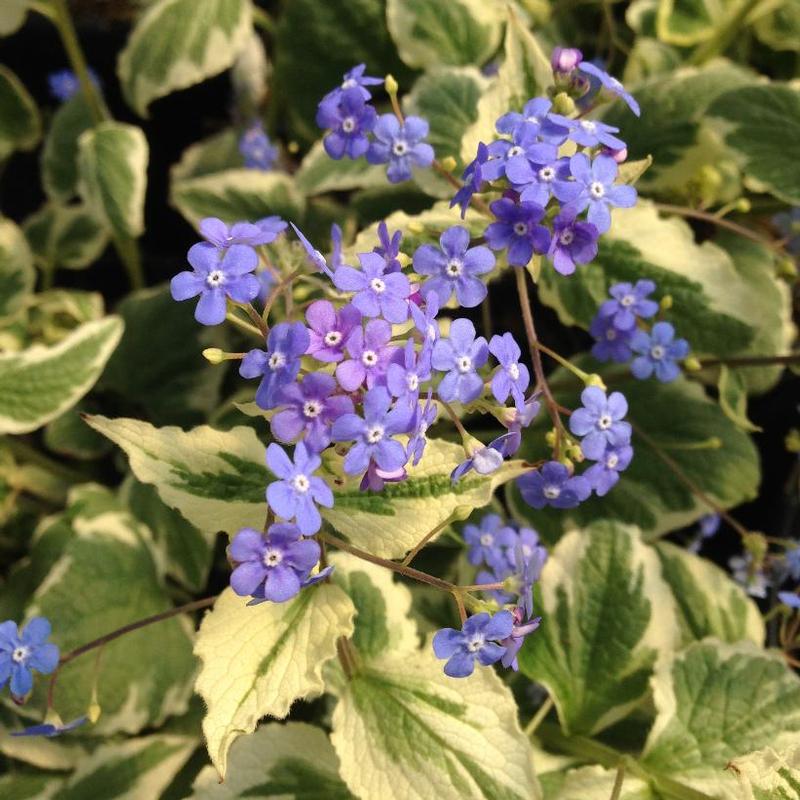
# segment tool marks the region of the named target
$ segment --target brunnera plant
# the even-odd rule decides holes
[[[790,466],[784,522],[755,530],[730,510],[758,496],[762,470],[747,398],[781,388],[798,364],[791,304],[798,236],[800,99],[788,65],[800,28],[787,3],[674,10],[670,2],[632,2],[622,16],[614,6],[382,0],[325,3],[293,0],[273,15],[249,0],[160,0],[139,4],[114,77],[91,70],[66,0],[8,0],[0,12],[0,35],[24,35],[27,18],[51,22],[69,65],[50,75],[44,114],[15,72],[0,64],[0,161],[39,147],[43,206],[23,219],[0,216],[0,540],[7,558],[0,587],[0,796],[12,798],[457,798],[569,800],[728,800],[796,797],[800,780],[800,542],[797,537],[798,465]],[[155,100],[230,71],[230,122],[188,148],[170,173],[169,202],[197,232],[169,285],[147,286],[149,252],[142,252],[150,156],[159,150],[138,125],[112,118],[108,84],[116,79],[132,112],[145,118]],[[91,276],[110,248],[132,289],[110,313]],[[65,270],[82,271],[77,289],[60,286]],[[800,450],[794,429],[785,450]]]

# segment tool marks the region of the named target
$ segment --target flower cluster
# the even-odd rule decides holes
[[[42,617],[35,617],[30,620],[22,630],[11,620],[0,623],[0,690],[9,682],[11,695],[16,702],[22,703],[33,688],[33,670],[45,674],[51,674],[59,664],[59,650],[57,646],[47,641],[51,633],[51,626],[48,620]]]
[[[500,609],[492,614],[482,611],[469,617],[464,623],[461,630],[446,628],[437,632],[433,640],[434,654],[441,659],[447,659],[444,669],[445,674],[452,677],[465,677],[473,673],[476,661],[484,666],[500,662],[504,667],[517,670],[517,655],[526,637],[538,628],[541,618],[533,616],[533,585],[538,580],[548,555],[534,530],[503,523],[497,514],[488,514],[476,525],[465,525],[464,538],[469,547],[468,559],[472,565],[485,567],[477,575],[477,583],[491,585],[502,584],[502,588],[494,588],[487,591]]]
[[[251,122],[242,134],[239,140],[239,151],[244,159],[245,168],[267,171],[272,169],[278,157],[278,149],[271,142],[259,118]]]
[[[370,164],[387,164],[387,178],[392,183],[404,182],[412,177],[412,167],[427,168],[433,163],[434,149],[424,141],[429,134],[429,125],[425,119],[415,116],[401,118],[392,113],[379,115],[370,102],[372,95],[367,87],[385,83],[382,79],[364,75],[365,65],[361,63],[345,74],[341,85],[327,94],[318,105],[316,120],[319,127],[328,131],[323,143],[328,156],[337,160],[346,156],[351,159],[365,157]]]
[[[632,359],[631,372],[638,379],[648,379],[653,373],[660,382],[669,382],[675,380],[681,372],[677,362],[688,357],[690,346],[685,339],[675,338],[675,329],[669,322],[659,321],[649,327],[645,321],[655,316],[659,309],[659,303],[649,298],[656,288],[654,281],[643,279],[634,284],[621,283],[611,286],[609,290],[611,298],[602,303],[590,326],[590,332],[596,341],[591,352],[597,360],[624,363]]]

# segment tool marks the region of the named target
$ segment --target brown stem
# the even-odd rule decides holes
[[[470,436],[459,419],[455,412],[449,404],[439,398],[439,402],[445,410],[448,415],[461,436],[464,438],[468,438]]]
[[[401,563],[404,566],[408,566],[416,556],[431,540],[435,536],[439,533],[453,521],[453,517],[451,516],[437,526],[418,542],[415,546]]]
[[[704,367],[721,365],[746,367],[747,366],[758,366],[774,364],[792,365],[790,364],[800,363],[800,352],[782,355],[768,356],[749,356],[729,358],[716,358],[700,359],[700,364]]]
[[[268,329],[265,321],[252,305],[251,302],[240,306],[246,313],[250,319],[263,336],[266,337]]]
[[[304,272],[304,268],[297,268],[288,276],[275,286],[267,299],[261,318],[265,325],[272,307],[284,289],[291,284],[292,281]]]

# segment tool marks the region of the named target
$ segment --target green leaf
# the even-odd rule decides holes
[[[454,68],[435,68],[420,77],[403,101],[406,113],[421,116],[430,123],[430,133],[426,141],[434,148],[436,158],[440,160],[449,156],[456,160],[455,174],[460,175],[464,165],[461,156],[461,142],[463,134],[478,118],[478,102],[488,82],[475,67]],[[425,191],[434,196],[450,198],[455,193],[452,185],[429,167],[414,173],[415,180]]]
[[[141,129],[135,126],[114,122],[104,122],[81,134],[78,144],[79,149],[78,164],[80,179],[80,191],[88,207],[99,219],[103,219],[113,231],[120,235],[136,237],[144,231],[144,202],[147,176],[148,148],[147,141]]]
[[[41,120],[36,103],[14,73],[4,66],[0,64],[0,162],[16,150],[29,150],[36,146],[41,136]]]
[[[93,121],[90,109],[80,90],[55,111],[45,140],[41,158],[42,180],[45,191],[50,198],[57,201],[67,201],[76,194],[78,185],[78,142],[81,135],[92,127]]]
[[[479,101],[477,121],[467,129],[462,141],[461,154],[465,163],[471,161],[475,156],[479,142],[490,142],[495,136],[495,121],[503,114],[511,110],[521,111],[523,106],[529,99],[546,94],[546,89],[554,83],[549,59],[533,34],[526,29],[509,3],[504,46],[505,59],[500,67],[495,80]]]
[[[188,737],[157,734],[101,746],[82,762],[59,790],[51,796],[51,800],[83,800],[101,797],[105,800],[134,800],[138,798],[156,798],[160,796],[195,750],[197,743],[194,738]]]
[[[173,182],[242,167],[244,162],[243,157],[239,150],[239,134],[235,129],[228,128],[191,145],[183,151],[180,161],[172,166],[170,175]]]
[[[800,7],[795,3],[787,1],[779,2],[776,7],[758,17],[754,25],[754,30],[758,39],[775,50],[781,50],[796,51],[800,50]]]
[[[111,449],[111,443],[89,427],[83,420],[83,414],[87,412],[90,404],[94,409],[94,404],[80,403],[52,421],[45,427],[44,436],[44,441],[48,449],[61,455],[82,460],[92,460],[106,455]]]
[[[715,34],[718,26],[725,18],[727,0],[659,0],[657,14],[657,36],[664,42],[679,46],[692,46],[709,39]]]
[[[765,640],[764,622],[756,604],[726,572],[707,559],[702,558],[668,542],[657,542],[656,549],[660,560],[663,577],[672,589],[684,645],[711,636],[727,642],[749,640],[760,646]]]
[[[342,777],[355,796],[371,798],[403,797],[409,800],[525,800],[542,798],[534,772],[530,744],[518,725],[516,705],[510,691],[491,669],[478,669],[468,678],[455,680],[445,676],[429,645],[422,651],[384,659],[375,667],[362,667],[343,687],[333,715],[331,740],[340,759]]]
[[[796,743],[800,725],[800,679],[787,666],[780,655],[761,651],[750,643],[728,644],[709,639],[692,645],[660,664],[653,681],[656,718],[646,744],[642,764],[648,771],[673,778],[698,790],[714,792],[715,797],[737,797],[733,790],[737,783],[733,774],[723,772],[729,761],[743,754],[769,746],[777,750]]]
[[[538,632],[527,638],[519,657],[520,668],[528,677],[546,685],[556,705],[562,726],[567,733],[592,733],[602,730],[625,716],[645,698],[655,661],[660,651],[669,651],[677,644],[679,633],[673,600],[661,574],[656,552],[642,543],[638,530],[611,522],[598,522],[581,531],[567,533],[552,550],[541,576],[542,622]]]
[[[575,509],[566,511],[549,509],[534,511],[514,494],[514,508],[548,538],[555,538],[561,531],[586,525],[599,517],[638,525],[649,539],[697,520],[710,509],[685,484],[686,479],[724,509],[757,497],[760,475],[758,455],[749,437],[733,425],[716,403],[708,399],[699,385],[682,378],[670,384],[659,384],[656,380],[640,381],[631,378],[612,387],[624,392],[629,404],[628,418],[635,426],[633,436],[634,458],[616,486],[604,498],[592,497]],[[574,378],[559,370],[552,382],[557,386],[556,397],[559,403],[570,408],[578,408],[581,388]],[[546,455],[543,437],[547,422],[543,414],[524,440],[521,457],[533,461]],[[597,371],[598,364],[589,358],[579,358],[572,361],[590,372]],[[684,478],[678,477],[662,458],[669,458]],[[637,430],[650,438],[647,442]]]
[[[751,422],[747,416],[747,390],[742,376],[736,371],[729,368],[723,364],[719,369],[718,389],[720,406],[725,414],[737,427],[746,432],[752,433],[764,430]]]
[[[158,0],[152,3],[137,22],[118,61],[118,73],[126,99],[140,115],[146,116],[148,104],[178,89],[189,87],[223,71],[232,65],[252,30],[250,0],[208,0],[199,6],[194,0]]]
[[[617,797],[612,794],[616,777],[616,770],[605,769],[600,766],[596,765],[583,767],[569,771],[560,787],[552,797],[552,800],[608,800],[614,796],[619,800],[657,800],[647,784],[640,779],[626,773],[621,792]]]
[[[150,532],[125,512],[108,509],[92,516],[78,514],[72,521],[73,535],[34,595],[27,616],[45,615],[53,625],[53,640],[65,653],[124,625],[172,608],[159,567],[154,559]],[[161,724],[168,716],[185,712],[191,693],[191,680],[195,665],[191,652],[193,628],[190,618],[183,616],[159,622],[157,628],[145,628],[128,634],[104,647],[97,687],[102,714],[97,724],[85,729],[87,735],[104,736],[118,732],[135,733],[148,726]],[[57,710],[65,720],[85,714],[98,673],[92,654],[73,660],[61,669],[55,698]],[[43,707],[48,683],[42,680],[35,688],[31,708]]]
[[[771,746],[733,760],[725,768],[735,775],[743,792],[750,792],[743,795],[749,800],[796,800],[800,795],[800,741],[790,747],[777,751]]]
[[[24,307],[33,289],[36,275],[33,266],[33,256],[22,232],[12,220],[0,217],[0,322],[4,323],[13,319]]]
[[[177,305],[171,296],[167,287],[159,286],[129,294],[116,308],[125,323],[125,333],[109,361],[98,388],[116,394],[121,408],[130,408],[138,414],[144,411],[148,419],[157,424],[176,424],[188,426],[202,422],[219,403],[221,385],[225,375],[225,367],[210,365],[201,355],[203,348],[213,345],[225,347],[225,339],[197,325],[191,304]],[[168,347],[152,348],[153,342],[169,343]]]
[[[36,262],[43,270],[51,271],[57,268],[63,268],[76,270],[86,268],[99,258],[108,243],[108,231],[98,218],[91,213],[82,205],[72,205],[66,206],[52,203],[44,206],[37,212],[26,219],[24,223],[24,231],[32,249]]]
[[[18,773],[11,773],[0,776],[0,796],[10,798],[14,800],[51,800],[63,780],[44,774]]]
[[[34,346],[20,353],[0,356],[0,433],[25,433],[36,429],[59,416],[83,397],[95,383],[111,353],[122,335],[123,325],[119,317],[111,316],[100,320],[83,324],[53,347]]]
[[[754,181],[758,190],[765,191],[790,204],[800,204],[800,93],[787,85],[774,84],[744,87],[718,96],[708,110],[708,115],[721,122],[725,143],[735,154],[740,165],[746,176]]]
[[[6,36],[12,34],[21,27],[24,22],[30,4],[28,0],[5,0],[2,8],[0,8],[0,36]]]
[[[347,159],[333,160],[325,151],[322,142],[317,141],[303,159],[294,177],[297,189],[307,195],[316,195],[331,191],[340,191],[360,188],[383,187],[387,182],[385,165],[371,165],[364,159]]]
[[[241,168],[174,181],[171,187],[170,201],[187,220],[195,226],[206,216],[216,216],[229,223],[240,220],[255,221],[266,216],[274,214],[295,220],[303,214],[305,202],[290,176],[280,173]]]
[[[213,609],[204,618],[197,636],[195,651],[202,663],[195,687],[207,705],[203,728],[210,758],[223,780],[226,776],[228,751],[233,741],[241,735],[253,732],[260,718],[266,715],[284,718],[296,700],[316,696],[323,692],[322,667],[335,656],[337,638],[350,636],[353,631],[354,606],[346,594],[336,586],[321,584],[303,590],[297,597],[285,603],[266,603],[255,606],[247,606],[249,598],[238,597],[231,589],[226,589],[217,600]]]
[[[213,767],[205,767],[194,781],[191,800],[237,800],[241,798],[272,798],[278,795],[286,800],[348,800],[352,797],[338,774],[338,759],[325,732],[314,726],[297,722],[290,722],[285,724],[271,723],[263,725],[253,734],[234,743],[229,754],[229,773],[224,783],[219,783],[219,775]]]
[[[404,62],[412,67],[425,69],[440,65],[464,66],[473,64],[481,65],[491,57],[499,46],[502,30],[502,22],[496,5],[478,0],[454,0],[445,4],[432,0],[387,0],[387,22],[390,33]]]

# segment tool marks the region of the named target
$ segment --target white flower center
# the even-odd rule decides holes
[[[463,374],[469,373],[473,369],[471,357],[464,355],[456,358],[456,365],[459,372]]]
[[[457,258],[451,258],[447,263],[445,270],[448,276],[455,278],[461,275],[463,268],[463,262]]]
[[[471,653],[475,653],[482,649],[485,642],[484,637],[480,635],[477,635],[466,643],[466,647],[467,651]]]
[[[264,553],[262,560],[265,567],[276,567],[282,562],[283,556],[282,552],[278,549],[274,548],[268,548]]]
[[[371,289],[377,294],[382,294],[386,289],[386,284],[382,279],[378,278],[373,278],[370,283]]]
[[[353,117],[347,117],[342,120],[341,126],[342,130],[346,133],[352,133],[356,127],[356,123]]]
[[[552,182],[555,177],[555,169],[551,166],[545,166],[540,169],[538,174],[541,181],[544,182]]]
[[[508,150],[507,154],[507,158],[512,158],[520,155],[524,153],[524,149],[518,145],[514,145]]]
[[[535,124],[539,124],[540,123],[540,119],[538,117],[534,116],[529,116],[525,118],[527,122]]]
[[[268,360],[268,365],[270,369],[274,371],[280,369],[286,365],[286,358],[284,354],[280,351],[276,351],[271,354]]]
[[[596,130],[596,125],[594,121],[584,120],[580,122],[581,128],[586,131],[593,134]]]
[[[220,270],[212,270],[206,278],[206,283],[209,288],[216,288],[225,283],[225,274]]]
[[[661,360],[665,354],[665,350],[663,346],[659,345],[655,345],[651,348],[650,353],[652,359],[657,360]]]
[[[309,400],[304,403],[303,408],[303,413],[306,418],[313,419],[317,417],[321,414],[323,406],[318,400]]]
[[[619,457],[614,453],[612,453],[607,456],[606,461],[606,467],[609,469],[615,469],[619,461]]]
[[[612,417],[608,414],[604,414],[599,417],[597,423],[597,427],[601,430],[608,430],[612,426],[613,422]]]
[[[528,231],[528,225],[521,221],[514,224],[513,228],[514,234],[521,237],[527,235]]]
[[[543,492],[544,495],[547,499],[552,500],[556,499],[560,496],[561,490],[559,486],[553,485],[548,485],[544,487]]]
[[[292,478],[291,483],[294,490],[300,493],[306,493],[310,487],[310,482],[308,477],[303,474],[297,474]]]
[[[384,433],[384,427],[376,424],[368,428],[366,432],[366,438],[368,443],[375,444],[382,440]]]
[[[574,232],[569,229],[561,232],[559,236],[559,243],[565,246],[569,246],[574,240]]]
[[[488,547],[492,545],[494,541],[494,536],[490,533],[485,533],[480,536],[480,544],[485,547]]]
[[[400,157],[406,155],[409,149],[407,142],[403,140],[396,140],[392,146],[392,151],[395,156]]]
[[[513,381],[517,381],[519,379],[520,373],[519,365],[516,363],[511,363],[507,368],[508,375],[510,376]]]
[[[342,340],[342,333],[336,330],[332,330],[327,332],[324,336],[324,343],[330,347],[334,347],[338,345]]]
[[[532,548],[527,544],[522,544],[521,549],[522,553],[526,560],[532,555]]]
[[[591,194],[595,199],[599,199],[604,197],[606,189],[604,185],[598,181],[593,181],[590,185],[589,189]]]
[[[365,350],[362,354],[361,358],[362,362],[365,367],[374,367],[378,362],[378,357],[377,353],[373,350]]]
[[[29,648],[24,646],[20,646],[15,648],[13,652],[11,657],[14,662],[18,664],[22,663],[27,659],[30,654]]]
[[[413,373],[407,373],[406,378],[406,382],[407,386],[410,391],[416,391],[419,386],[419,378],[417,374]]]
[[[621,305],[626,308],[632,306],[636,301],[636,297],[632,294],[626,294],[620,301]]]

